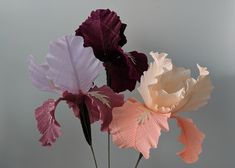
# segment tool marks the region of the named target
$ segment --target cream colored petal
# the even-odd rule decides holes
[[[170,93],[170,94],[163,90],[158,91],[154,97],[154,101],[157,106],[154,107],[171,107],[175,106],[184,98],[185,90],[184,88],[183,88],[178,91],[174,93]]]
[[[158,82],[159,81],[155,78],[158,76],[167,71],[170,71],[172,68],[172,64],[171,59],[166,58],[167,54],[163,53],[160,54],[156,52],[152,52],[149,54],[153,57],[154,61],[155,62],[150,63],[148,70],[144,72],[143,77],[142,75],[140,85],[138,89],[138,90],[142,97],[147,107],[149,107],[153,106],[152,103],[153,102],[149,91],[149,86]]]
[[[209,76],[209,72],[208,72],[206,67],[201,67],[198,65],[199,72],[200,74],[195,84],[191,87],[187,96],[185,97],[184,104],[183,106],[177,109],[178,110],[173,113],[178,112],[193,111],[207,104],[208,100],[210,97],[213,87]],[[192,83],[191,84],[192,86]]]
[[[160,90],[160,89],[164,90],[169,93],[173,93],[176,92],[184,87],[185,87],[185,83],[187,79],[191,78],[191,71],[188,69],[187,69],[180,67],[176,67],[174,66],[172,70],[165,73],[158,77],[157,76],[158,82],[155,86],[154,84],[153,89],[156,90]]]
[[[169,55],[166,53],[160,53],[151,51],[150,54],[153,58],[156,65],[155,70],[157,72],[155,72],[157,76],[160,75],[165,72],[168,71],[172,70],[173,67],[171,59],[167,58],[165,58]]]
[[[209,75],[209,70],[208,72],[207,67],[201,67],[198,63],[197,66],[198,67],[200,76],[204,76]]]

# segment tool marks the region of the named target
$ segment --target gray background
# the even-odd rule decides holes
[[[36,128],[33,110],[49,97],[56,97],[54,95],[39,91],[33,87],[29,79],[27,69],[27,59],[29,54],[34,54],[38,60],[42,61],[47,51],[49,41],[53,40],[62,35],[73,32],[78,26],[89,14],[91,10],[98,8],[109,8],[116,11],[124,22],[128,24],[126,35],[128,39],[126,50],[138,50],[146,53],[155,50],[167,52],[177,66],[185,66],[197,73],[196,63],[207,66],[210,70],[215,88],[208,105],[196,112],[185,114],[192,117],[200,129],[205,132],[206,138],[203,147],[203,152],[198,163],[191,165],[185,164],[174,154],[183,147],[177,142],[178,130],[175,123],[171,122],[171,132],[162,135],[158,149],[152,150],[150,159],[141,161],[140,167],[151,168],[187,168],[193,167],[202,168],[234,168],[235,137],[234,132],[235,125],[234,100],[235,68],[234,64],[235,42],[235,0],[229,0],[17,0],[0,0],[0,168],[72,168],[76,167],[83,168],[94,168],[89,149],[83,137],[79,121],[73,115],[65,105],[60,105],[57,111],[58,119],[62,125],[63,136],[50,149],[41,147],[38,142],[39,134]],[[121,150],[112,145],[112,168],[132,168],[137,157],[137,153],[132,150]],[[97,123],[93,127],[93,133],[95,148],[100,166],[100,168],[106,167],[106,145],[107,139],[106,134],[100,133]],[[103,83],[105,78],[103,73],[99,79],[98,83]]]

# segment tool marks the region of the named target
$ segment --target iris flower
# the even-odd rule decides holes
[[[156,148],[162,130],[169,131],[168,123],[168,119],[176,119],[179,127],[181,128],[181,134],[179,138],[180,142],[185,145],[183,150],[177,154],[187,163],[193,163],[198,160],[198,156],[201,152],[201,147],[204,135],[196,126],[191,119],[181,117],[177,114],[181,112],[196,110],[206,104],[210,96],[212,90],[212,86],[207,68],[198,65],[199,73],[199,77],[195,79],[191,77],[190,70],[181,67],[177,67],[173,65],[170,59],[166,58],[167,54],[163,53],[160,54],[151,52],[150,53],[154,60],[150,65],[148,69],[141,78],[141,81],[138,90],[144,101],[144,103],[139,102],[133,98],[129,98],[122,107],[117,107],[113,109],[113,120],[111,123],[110,128],[113,140],[116,145],[121,148],[133,148],[141,153],[148,160],[150,148]]]
[[[137,81],[139,81],[141,76],[148,66],[147,62],[147,58],[145,54],[135,51],[129,52],[125,52],[122,47],[127,41],[124,32],[126,25],[121,22],[119,16],[114,12],[107,9],[99,9],[92,12],[90,16],[86,21],[82,23],[76,31],[76,35],[84,37],[84,46],[90,46],[93,50],[96,57],[101,61],[102,61],[107,73],[108,84],[115,92],[119,92],[127,90],[127,89],[131,91],[134,90]]]
[[[33,57],[31,55],[29,62],[29,69],[32,81],[35,86],[41,90],[57,93],[60,95],[57,100],[49,99],[45,101],[42,105],[35,110],[35,114],[39,131],[42,135],[40,141],[43,146],[51,146],[61,134],[61,130],[60,125],[55,116],[56,107],[60,101],[65,101],[73,111],[76,117],[78,117],[81,121],[82,127],[87,141],[91,146],[91,138],[90,123],[100,120],[102,121],[101,128],[102,131],[107,131],[112,118],[111,108],[121,106],[123,103],[123,95],[120,95],[112,91],[112,89],[107,86],[98,87],[94,85],[94,81],[102,69],[103,68],[102,64],[94,55],[92,48],[83,46],[84,42],[83,37],[71,35],[66,35],[49,44],[49,51],[46,57],[45,63],[40,65],[36,64]]]

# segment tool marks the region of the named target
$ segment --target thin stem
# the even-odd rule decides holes
[[[108,131],[108,168],[112,167],[111,166],[111,161],[110,148],[110,133]]]
[[[137,168],[140,161],[143,156],[142,153],[139,153],[139,155],[138,159],[134,168]]]
[[[93,147],[94,146],[90,145],[90,150],[91,148],[93,158],[95,165],[96,168],[98,168],[98,166],[96,158]]]
[[[108,168],[112,167],[111,166],[111,158],[110,143],[110,133],[108,130]],[[111,88],[111,77],[109,73],[108,69],[106,69],[106,73],[107,85],[108,86]]]

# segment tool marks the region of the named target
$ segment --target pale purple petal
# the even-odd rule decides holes
[[[93,83],[103,66],[101,62],[94,56],[92,48],[88,47],[84,48],[83,45],[84,42],[82,37],[78,36],[70,35],[60,37],[57,41],[50,43],[49,48],[49,52],[46,57],[47,62],[49,67],[48,76],[54,83],[58,87],[63,91],[67,91],[76,94],[80,90],[85,93],[93,86]]]
[[[48,65],[44,64],[39,65],[35,63],[34,57],[30,55],[28,63],[29,65],[29,69],[30,77],[34,86],[43,91],[56,92],[58,92],[58,89],[54,86],[52,81],[49,80],[46,76],[46,72],[47,72],[49,68]]]

